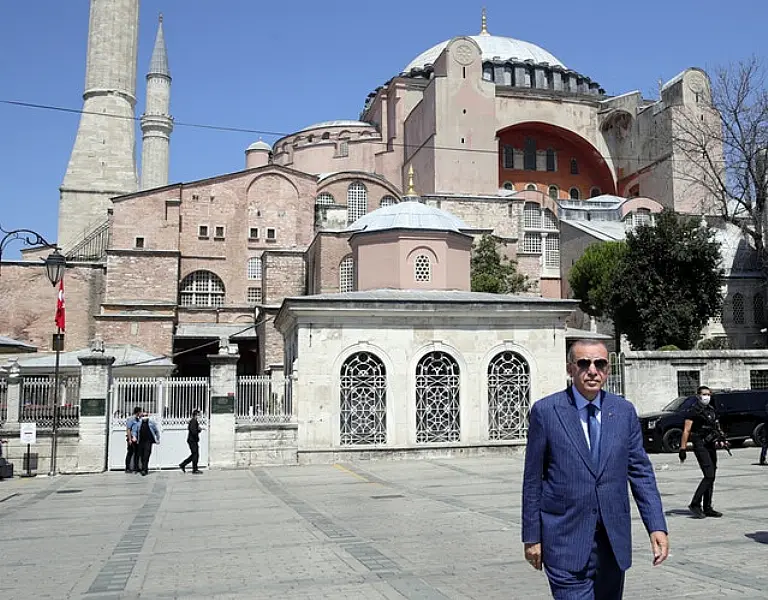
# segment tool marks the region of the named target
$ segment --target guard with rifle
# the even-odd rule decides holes
[[[721,517],[723,513],[714,510],[712,502],[714,485],[717,467],[717,449],[726,449],[730,455],[730,448],[725,434],[720,426],[715,409],[711,404],[711,390],[705,386],[700,386],[697,390],[696,399],[686,415],[679,453],[681,463],[686,460],[687,452],[686,448],[689,438],[693,445],[693,450],[703,475],[701,480],[688,507],[694,517],[699,519],[707,517]]]

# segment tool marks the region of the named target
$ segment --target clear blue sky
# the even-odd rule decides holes
[[[162,11],[173,79],[171,112],[177,121],[289,133],[317,121],[357,118],[367,94],[399,72],[414,56],[443,39],[479,32],[481,6],[487,5],[489,32],[533,42],[551,52],[565,64],[599,82],[610,95],[638,89],[647,97],[656,97],[658,78],[669,79],[688,66],[711,68],[754,55],[768,57],[768,2],[761,0],[649,0],[629,3],[612,0],[525,2],[506,0],[390,0],[372,3],[347,0],[217,0],[141,0],[137,116],[143,112],[145,74],[154,39],[158,13]],[[88,0],[0,0],[0,98],[79,109],[82,105],[89,6]],[[56,237],[58,192],[77,128],[78,115],[0,105],[0,224],[5,228],[33,228],[52,240]],[[171,182],[188,181],[242,169],[245,147],[260,136],[177,127],[171,140]],[[275,136],[262,136],[271,143]]]

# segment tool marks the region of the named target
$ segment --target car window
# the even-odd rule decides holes
[[[678,412],[683,408],[685,403],[690,397],[686,396],[682,396],[677,398],[664,407],[664,411]]]

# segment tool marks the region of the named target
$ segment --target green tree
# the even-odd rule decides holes
[[[613,318],[611,298],[613,291],[613,278],[620,265],[626,250],[626,243],[622,241],[614,242],[601,242],[589,245],[584,253],[574,264],[569,275],[568,281],[574,297],[580,301],[580,308],[586,314],[599,318]]]
[[[517,272],[516,263],[500,253],[498,248],[499,242],[493,237],[489,235],[483,235],[479,242],[473,246],[471,260],[471,291],[476,292],[482,292],[499,294],[524,292],[530,290],[530,283],[525,275]]]
[[[671,211],[665,211],[656,217],[656,226],[642,226],[627,234],[626,251],[612,280],[611,310],[616,327],[626,336],[634,349],[655,349],[672,344],[684,350],[693,348],[700,337],[701,328],[719,311],[722,303],[720,288],[722,275],[720,249],[712,231],[699,226],[697,219],[682,217]]]

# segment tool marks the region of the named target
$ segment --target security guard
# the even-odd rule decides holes
[[[717,467],[717,448],[727,448],[727,442],[718,422],[716,411],[711,404],[711,390],[705,386],[701,386],[697,389],[696,401],[689,410],[685,420],[679,453],[680,462],[686,461],[687,453],[686,449],[689,437],[693,444],[693,450],[703,475],[701,480],[688,507],[694,517],[699,519],[707,517],[721,517],[722,513],[715,510],[712,505],[713,489]]]

